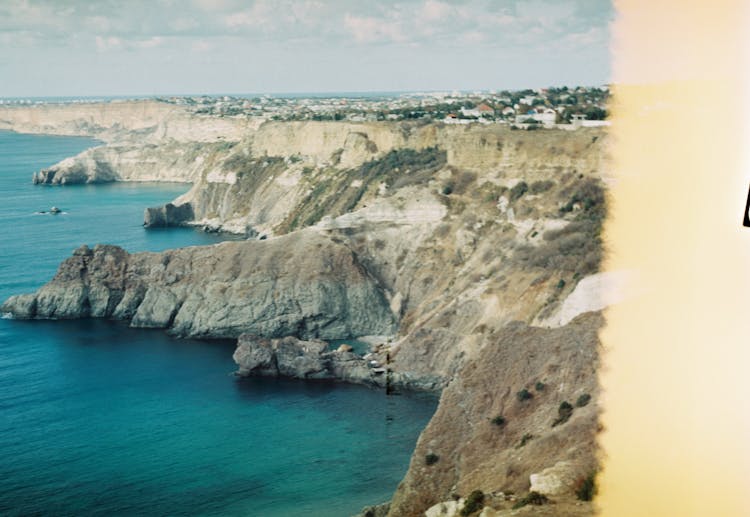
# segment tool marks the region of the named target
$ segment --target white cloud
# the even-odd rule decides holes
[[[101,52],[105,52],[110,50],[122,48],[123,44],[122,40],[120,38],[112,36],[107,37],[101,36],[96,36],[95,39],[97,50]]]
[[[224,22],[228,28],[233,29],[246,27],[253,28],[262,28],[267,31],[275,27],[275,24],[279,19],[281,15],[275,10],[273,5],[263,0],[257,0],[251,8],[246,10],[232,13],[224,18]]]
[[[408,40],[396,24],[388,21],[381,18],[357,16],[347,13],[344,18],[344,24],[346,28],[358,43],[369,43],[382,41],[391,42],[402,43]]]
[[[168,22],[168,26],[175,31],[180,32],[188,31],[197,28],[200,24],[196,20],[192,18],[181,17],[179,18],[173,19]]]
[[[213,44],[205,40],[201,39],[193,42],[190,49],[194,52],[207,52],[213,50],[214,46]]]
[[[421,9],[421,15],[425,20],[433,22],[442,20],[449,16],[453,9],[449,4],[438,0],[426,0]]]
[[[148,49],[157,47],[163,44],[164,38],[159,36],[155,36],[144,40],[137,40],[131,45],[137,48]]]

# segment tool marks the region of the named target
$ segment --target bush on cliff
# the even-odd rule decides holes
[[[528,505],[543,505],[548,503],[549,499],[544,495],[537,492],[532,491],[513,505],[512,509],[518,509]]]
[[[478,511],[484,507],[484,501],[485,497],[484,493],[480,490],[473,490],[466,499],[463,507],[460,512],[460,515],[464,517],[468,516]]]
[[[529,400],[533,398],[533,394],[527,389],[525,388],[521,390],[516,394],[518,402],[524,402]]]
[[[596,472],[592,472],[584,478],[579,479],[576,483],[575,488],[576,497],[582,501],[592,501],[595,495],[596,495],[597,489],[595,481]]]
[[[558,411],[558,418],[553,422],[552,427],[555,427],[559,425],[563,424],[569,420],[573,413],[574,408],[569,402],[565,401],[560,404]]]

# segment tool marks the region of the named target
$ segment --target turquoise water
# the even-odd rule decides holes
[[[436,407],[434,398],[419,396],[386,397],[382,391],[333,383],[233,378],[232,343],[173,340],[160,331],[130,329],[121,323],[95,320],[50,322],[4,320],[0,320],[0,515],[281,515],[340,516],[351,515],[363,506],[388,499],[405,472],[417,437]],[[187,189],[186,185],[116,185],[57,187],[32,186],[31,172],[95,144],[89,139],[22,135],[0,132],[0,298],[36,289],[53,275],[59,262],[80,244],[115,243],[134,251],[213,243],[223,237],[187,229],[146,230],[141,227],[143,207],[167,202]],[[33,213],[58,206],[68,213],[54,216]]]

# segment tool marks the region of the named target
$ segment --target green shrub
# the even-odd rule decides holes
[[[425,457],[425,464],[429,466],[433,465],[439,461],[439,456],[433,453],[428,453]]]
[[[580,408],[585,406],[589,403],[591,399],[591,395],[586,393],[579,396],[575,404],[576,406]]]
[[[557,289],[560,290],[564,288],[566,284],[565,280],[561,278],[557,284]]]
[[[463,507],[460,512],[460,515],[465,517],[470,515],[478,511],[484,507],[484,502],[485,494],[480,490],[473,490],[466,499]]]
[[[524,447],[528,442],[534,438],[535,437],[531,434],[528,433],[524,434],[519,443],[518,448]]]
[[[575,487],[576,498],[582,501],[592,501],[597,492],[597,489],[595,481],[596,472],[592,472],[584,478],[579,479]]]
[[[578,218],[593,219],[602,219],[605,214],[605,195],[604,190],[599,181],[591,177],[580,182],[567,203],[560,208],[561,213],[571,212],[575,204],[579,204],[582,210]]]
[[[528,190],[528,185],[525,181],[521,181],[515,185],[510,190],[510,201],[514,201],[518,199],[524,195]]]
[[[539,381],[537,381],[535,385],[535,388],[537,392],[539,392],[543,391],[546,387],[546,386],[543,382]]]
[[[558,411],[558,418],[553,422],[552,427],[563,424],[569,420],[573,413],[574,408],[569,402],[565,401],[560,404]]]
[[[603,187],[595,179],[584,179],[576,183],[563,194],[572,196],[571,201],[560,209],[563,213],[572,210],[574,200],[581,203],[582,209],[571,223],[560,229],[547,231],[543,235],[543,243],[538,246],[520,246],[516,251],[516,257],[528,266],[551,270],[557,270],[572,273],[574,280],[598,271],[600,266],[602,255],[601,226],[606,211]]]
[[[533,398],[533,394],[530,392],[525,388],[521,390],[516,394],[516,395],[519,402],[522,402],[527,401]]]
[[[513,505],[513,509],[518,509],[528,505],[543,505],[548,503],[549,499],[544,495],[537,492],[532,491]]]
[[[554,181],[548,180],[543,180],[534,182],[529,186],[529,190],[531,194],[537,194],[545,192],[552,188],[555,184]]]
[[[495,425],[496,425],[500,427],[504,427],[507,422],[505,418],[502,416],[496,416],[490,421]]]

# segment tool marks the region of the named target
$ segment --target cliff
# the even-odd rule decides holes
[[[190,224],[247,235],[248,241],[150,254],[130,254],[110,246],[81,251],[62,265],[57,276],[37,293],[11,298],[1,308],[19,318],[112,317],[129,320],[133,326],[159,326],[179,335],[242,338],[234,355],[241,373],[341,379],[383,386],[382,373],[390,373],[399,385],[421,389],[445,388],[437,414],[421,438],[408,473],[393,502],[390,515],[418,515],[434,503],[474,491],[528,491],[531,475],[558,469],[561,489],[540,488],[561,501],[571,497],[575,481],[590,474],[595,466],[597,332],[602,319],[584,313],[602,309],[601,287],[607,283],[599,270],[602,252],[600,232],[605,210],[607,134],[600,130],[516,132],[500,126],[384,123],[271,122],[246,130],[236,142],[202,144],[172,141],[132,143],[135,157],[154,156],[154,167],[141,167],[114,144],[84,153],[48,178],[54,182],[66,177],[95,182],[111,164],[113,180],[155,178],[157,169],[193,182],[192,190],[169,204],[146,211],[148,225]],[[368,358],[332,354],[314,340],[377,335]],[[560,425],[550,426],[563,401],[573,403],[580,392],[592,398]],[[516,399],[523,389],[532,395],[531,400]],[[439,461],[426,466],[426,455],[436,455]],[[489,422],[500,415],[508,424]]]
[[[246,131],[256,123],[243,118],[198,117],[182,107],[152,100],[69,104],[49,104],[22,106],[0,106],[0,130],[10,130],[23,133],[82,136],[93,136],[107,142],[134,140],[141,142],[145,140],[170,140],[203,142],[239,140]]]
[[[436,413],[420,437],[407,474],[394,496],[389,516],[421,516],[424,510],[455,495],[466,497],[476,489],[489,495],[497,492],[522,494],[530,490],[530,477],[557,465],[555,481],[561,478],[569,484],[538,483],[534,489],[556,499],[574,499],[575,484],[596,470],[597,462],[595,451],[598,410],[595,403],[599,391],[596,374],[599,352],[597,333],[604,321],[600,315],[589,313],[558,329],[531,328],[519,323],[511,324],[495,334],[475,359],[468,361],[444,391]],[[561,422],[560,405],[569,403],[571,408],[568,418]],[[594,514],[591,505],[580,505],[579,514]],[[500,502],[496,507],[509,509],[513,505]],[[429,454],[438,458],[433,462],[425,461]]]
[[[88,183],[102,183],[118,181],[162,181],[191,183],[200,179],[203,171],[210,163],[214,156],[228,149],[230,144],[220,143],[175,142],[171,140],[157,144],[114,144],[101,146],[89,149],[73,157],[67,158],[34,174],[32,180],[36,184],[62,185]]]
[[[395,319],[376,281],[368,275],[348,249],[315,233],[265,242],[229,242],[207,247],[191,247],[159,253],[130,254],[116,246],[81,247],[61,265],[55,277],[35,294],[12,297],[0,309],[18,317],[55,319],[93,317],[110,317],[129,321],[132,327],[166,328],[175,335],[211,338],[236,338],[244,332],[272,337],[293,335],[302,338],[342,339],[354,335],[387,334],[393,332]]]

